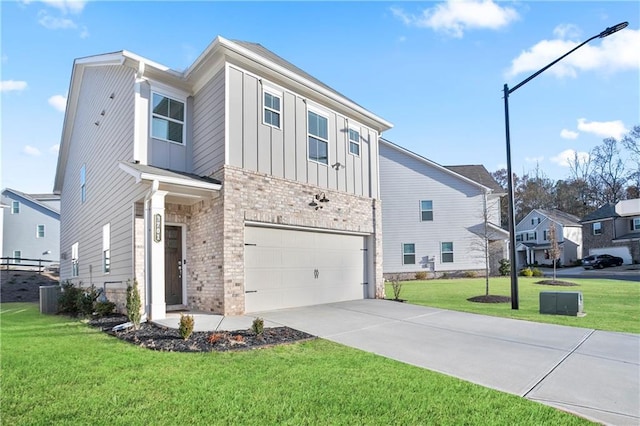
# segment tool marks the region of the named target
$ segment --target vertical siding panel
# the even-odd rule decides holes
[[[362,195],[363,191],[362,172],[363,174],[362,167],[362,151],[363,145],[361,140],[361,156],[357,157],[353,156],[354,174],[353,173],[354,178],[353,189],[354,194],[358,195]]]
[[[341,191],[346,191],[347,189],[346,180],[347,182],[347,176],[349,172],[346,168],[347,147],[346,142],[348,135],[347,123],[344,117],[338,117],[338,130],[336,139],[337,141],[336,155],[337,153],[336,161],[344,166],[336,172],[337,182],[337,189]]]
[[[285,92],[283,96],[283,105],[284,103],[282,120],[283,130],[284,172],[284,178],[294,180],[296,179],[296,152],[302,150],[297,148],[296,139],[296,99],[295,95]]]
[[[379,172],[378,168],[379,148],[379,141],[377,133],[375,131],[369,130],[370,162],[369,160],[370,168],[370,196],[373,198],[380,198],[379,189]]]
[[[243,115],[243,73],[233,68],[229,67],[228,71],[229,87],[230,99],[228,99],[229,128],[228,131],[229,139],[228,143],[229,151],[229,164],[240,168],[244,165],[243,152],[244,148],[243,143],[244,136]]]
[[[193,172],[200,175],[209,175],[224,165],[224,146],[225,94],[225,74],[224,67],[194,96],[193,105]]]
[[[272,153],[271,160],[271,173],[275,176],[283,178],[284,176],[284,159],[285,157],[284,148],[283,131],[279,129],[271,128],[271,149]]]
[[[362,195],[369,197],[373,197],[370,190],[370,163],[371,159],[370,144],[369,134],[368,129],[362,128],[361,132],[365,135],[363,136],[361,133],[361,146],[362,184]]]
[[[267,174],[272,174],[272,144],[273,132],[271,127],[263,124],[258,124],[258,138],[257,142],[258,162],[258,171]],[[273,154],[276,155],[275,151]]]
[[[295,131],[296,137],[296,178],[298,182],[305,183],[310,182],[307,157],[307,112],[305,100],[296,97]],[[314,179],[317,180],[317,172]]]
[[[244,168],[254,171],[258,171],[258,125],[259,115],[258,92],[258,83],[255,77],[243,74],[243,113],[242,117],[243,137],[243,146]]]

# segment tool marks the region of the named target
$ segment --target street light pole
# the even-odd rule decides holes
[[[628,22],[623,22],[608,28],[598,34],[588,39],[557,59],[519,83],[512,88],[508,88],[508,84],[504,84],[503,91],[504,95],[505,115],[506,153],[508,181],[508,221],[510,238],[509,247],[510,258],[511,298],[512,310],[519,310],[518,283],[516,264],[515,225],[515,213],[514,196],[513,177],[511,163],[510,130],[509,125],[509,107],[508,103],[509,95],[522,86],[581,47],[595,39],[600,38],[604,38],[623,29],[628,26]]]

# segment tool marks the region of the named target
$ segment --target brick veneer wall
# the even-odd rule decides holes
[[[601,229],[602,233],[599,235],[593,235],[592,223],[587,223],[582,225],[583,247],[583,256],[587,256],[589,253],[589,249],[596,248],[609,247],[613,246],[612,241],[614,237],[614,224],[613,220],[603,220],[601,223]]]

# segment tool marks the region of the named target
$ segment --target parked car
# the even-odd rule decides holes
[[[607,254],[602,254],[598,255],[594,255],[588,256],[582,259],[582,265],[585,270],[590,268],[597,269],[601,269],[605,267],[618,266],[623,265],[623,259],[620,257],[614,256]]]

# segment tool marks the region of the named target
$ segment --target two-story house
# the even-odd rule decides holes
[[[550,210],[534,209],[521,220],[516,226],[516,268],[522,268],[529,265],[554,265],[550,250],[552,249],[549,228],[555,226],[556,241],[560,252],[559,261],[561,265],[571,265],[582,258],[582,229],[579,218],[575,216],[556,209]]]
[[[508,258],[507,247],[509,233],[500,227],[500,198],[505,192],[482,165],[443,166],[385,139],[380,139],[380,183],[382,203],[384,273],[387,278],[397,276],[404,279],[414,279],[416,272],[427,272],[427,276],[431,277],[470,271],[485,274],[488,254],[490,274],[497,274],[500,259]]]
[[[11,188],[7,188],[2,191],[1,203],[6,206],[2,219],[2,258],[9,258],[8,263],[36,265],[38,260],[44,260],[43,267],[58,263],[60,259],[60,196],[53,194],[27,194]]]
[[[104,287],[109,298],[122,305],[128,279],[139,283],[145,313],[152,319],[163,319],[169,309],[192,309],[228,315],[354,299],[383,297],[381,216],[378,176],[378,137],[392,125],[260,45],[217,37],[186,71],[180,72],[126,51],[82,58],[74,61],[54,190],[61,195],[61,279]]]
[[[621,257],[625,264],[640,263],[640,199],[622,200],[615,204],[607,204],[581,219],[585,252],[590,255],[599,254],[608,254]]]

